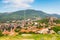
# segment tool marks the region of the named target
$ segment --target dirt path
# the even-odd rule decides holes
[[[32,36],[32,34],[23,34],[20,36]]]
[[[20,39],[23,40],[35,40],[33,39]]]

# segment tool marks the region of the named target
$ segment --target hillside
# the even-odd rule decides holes
[[[48,14],[42,11],[40,11],[28,9],[29,10],[22,10],[10,13],[0,13],[0,19],[1,21],[6,20],[12,20],[16,19],[14,20],[22,19],[27,18],[25,19],[30,18],[39,17],[44,18],[48,16],[54,16],[60,18],[60,15],[54,14]],[[24,16],[24,14],[25,14],[25,15]]]

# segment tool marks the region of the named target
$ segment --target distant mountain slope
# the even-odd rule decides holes
[[[10,13],[0,13],[0,20],[12,20],[16,19],[14,20],[23,19],[24,17],[27,18],[31,18],[38,17],[45,18],[47,16],[54,16],[60,18],[60,15],[54,14],[50,15],[52,14],[48,14],[42,11],[40,11],[28,9],[29,10],[22,10]],[[24,16],[24,14],[25,14],[25,15]]]

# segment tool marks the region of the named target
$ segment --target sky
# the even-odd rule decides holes
[[[60,14],[60,0],[0,0],[0,12],[3,12],[1,13],[6,12],[12,12],[22,10],[29,9],[33,9],[43,11],[50,14]]]

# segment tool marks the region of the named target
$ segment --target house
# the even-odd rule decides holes
[[[47,34],[49,30],[47,29],[49,28],[41,28],[41,29],[37,31],[38,32],[36,33]]]

